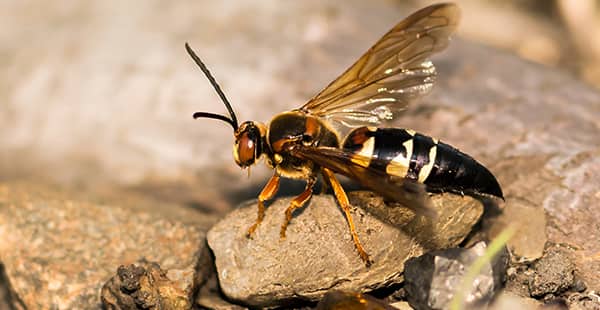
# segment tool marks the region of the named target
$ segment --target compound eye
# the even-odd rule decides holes
[[[240,136],[236,144],[237,146],[237,150],[235,150],[237,153],[238,164],[241,166],[248,166],[253,164],[255,160],[256,142],[250,136],[249,138],[248,132],[243,132]]]

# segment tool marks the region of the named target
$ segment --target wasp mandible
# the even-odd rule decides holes
[[[235,141],[233,151],[235,162],[242,168],[247,168],[264,156],[268,166],[274,169],[274,173],[258,197],[257,221],[248,229],[247,235],[251,236],[264,218],[266,201],[274,197],[278,190],[281,177],[305,180],[306,186],[303,192],[293,199],[286,211],[280,234],[283,239],[294,210],[301,207],[311,198],[318,176],[322,175],[324,183],[329,185],[345,215],[354,244],[361,258],[367,265],[371,265],[371,259],[363,247],[356,232],[347,195],[334,174],[342,174],[389,199],[417,210],[426,207],[429,192],[447,192],[504,198],[498,182],[490,171],[468,155],[449,145],[409,129],[376,127],[394,119],[411,102],[429,92],[435,83],[436,69],[427,58],[446,47],[458,23],[460,13],[457,5],[448,3],[429,6],[414,13],[396,25],[378,41],[346,71],[300,108],[276,115],[267,125],[253,120],[239,124],[232,107],[217,83],[204,64],[186,42],[186,50],[210,81],[229,112],[229,117],[206,112],[196,112],[193,118],[211,118],[227,122],[233,127]]]

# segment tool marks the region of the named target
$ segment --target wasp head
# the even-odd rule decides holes
[[[235,137],[235,141],[233,149],[233,153],[235,161],[240,167],[245,168],[254,164],[257,159],[263,154],[264,148],[263,141],[265,141],[266,129],[265,125],[258,122],[250,121],[246,121],[240,125],[238,129],[234,132]]]
[[[239,125],[234,111],[225,95],[216,81],[206,66],[186,42],[185,46],[188,53],[208,79],[226,107],[229,113],[229,117],[224,115],[207,112],[197,112],[193,114],[193,118],[209,118],[223,121],[231,125],[234,131],[235,143],[233,149],[233,153],[235,161],[242,169],[253,165],[256,161],[263,153],[265,149],[264,144],[266,132],[266,126],[258,122],[247,121]]]

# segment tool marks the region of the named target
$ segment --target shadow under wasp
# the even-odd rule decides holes
[[[436,70],[428,58],[433,54],[444,49],[458,24],[460,13],[456,5],[448,3],[433,5],[419,10],[397,24],[340,76],[300,108],[276,115],[267,125],[256,121],[247,121],[239,124],[233,109],[212,75],[186,42],[186,50],[206,76],[227,108],[230,117],[206,112],[195,112],[193,118],[210,118],[225,121],[233,127],[235,140],[233,152],[235,162],[242,168],[247,168],[264,156],[268,165],[275,171],[258,197],[258,212],[256,221],[248,230],[247,235],[251,236],[264,218],[266,201],[274,197],[278,190],[281,177],[306,180],[305,190],[293,199],[286,211],[280,234],[283,239],[294,210],[303,206],[311,197],[319,174],[323,177],[324,184],[329,185],[345,215],[354,244],[362,260],[369,266],[372,261],[359,240],[350,211],[351,206],[345,192],[335,174],[341,174],[382,195],[387,199],[398,202],[418,212],[428,208],[428,192],[447,192],[497,197],[503,199],[502,191],[496,179],[489,170],[468,155],[449,145],[409,129],[376,127],[394,119],[409,103],[429,92],[435,82]]]

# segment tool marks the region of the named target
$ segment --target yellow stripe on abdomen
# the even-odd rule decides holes
[[[374,152],[375,142],[375,138],[373,137],[369,137],[363,144],[359,152],[358,152],[351,157],[351,161],[365,168],[368,168],[372,157]]]
[[[437,154],[437,145],[434,145],[430,148],[429,153],[429,159],[428,163],[423,166],[420,170],[418,176],[418,182],[423,183],[424,183],[427,178],[429,175],[435,163],[435,159]]]
[[[414,140],[410,139],[402,143],[406,150],[406,155],[400,154],[393,158],[390,162],[386,167],[386,173],[392,175],[404,178],[407,176],[410,163],[410,159],[412,155],[413,149],[413,141]]]

